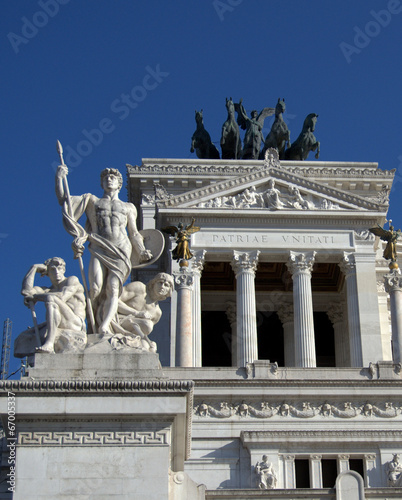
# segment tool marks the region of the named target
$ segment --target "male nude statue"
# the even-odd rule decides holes
[[[119,314],[119,325],[113,324],[114,330],[126,336],[135,338],[137,342],[132,342],[133,346],[140,347],[145,350],[156,351],[156,344],[149,340],[148,336],[152,331],[154,326],[161,318],[162,312],[157,302],[164,300],[172,295],[174,285],[172,276],[165,273],[159,273],[151,280],[146,285],[141,282],[133,282],[126,285],[119,300],[118,312]]]
[[[88,234],[89,246],[91,257],[88,273],[89,277],[90,295],[96,323],[97,333],[106,334],[111,332],[111,322],[116,316],[119,298],[122,292],[123,286],[129,275],[133,264],[140,264],[153,258],[151,252],[145,249],[142,237],[137,229],[136,222],[137,212],[134,204],[121,201],[118,196],[123,182],[122,176],[118,170],[109,168],[105,169],[101,172],[101,185],[104,191],[103,197],[99,198],[89,193],[78,196],[71,196],[68,201],[63,181],[68,172],[66,165],[59,165],[56,175],[56,194],[61,205],[71,205],[72,211],[72,220],[77,221],[85,212],[87,219],[85,229]],[[63,208],[64,212],[69,209]]]
[[[53,353],[68,350],[81,350],[85,348],[86,342],[85,309],[85,302],[84,289],[76,276],[65,277],[65,261],[61,258],[55,257],[47,260],[44,264],[34,264],[24,278],[21,292],[24,297],[24,302],[29,308],[32,303],[43,302],[46,309],[46,322],[38,325],[39,334],[42,345],[37,347],[35,335],[35,329],[31,328],[20,334],[15,343],[15,353],[17,357],[33,354],[35,350],[34,345],[36,344],[36,352]],[[34,286],[36,272],[49,277],[51,283],[51,287]]]

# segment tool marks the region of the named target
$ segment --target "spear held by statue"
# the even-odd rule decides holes
[[[87,316],[92,329],[92,333],[96,333],[95,326],[95,322],[91,300],[90,299],[88,286],[86,278],[82,256],[84,249],[84,244],[88,237],[88,235],[84,228],[74,219],[74,215],[72,207],[71,198],[68,183],[66,175],[63,179],[63,183],[65,194],[65,202],[63,205],[63,223],[65,228],[70,235],[74,237],[72,245],[74,254],[74,258],[78,259],[84,288],[86,297]],[[60,141],[57,141],[57,151],[60,157],[61,165],[66,166],[63,157],[63,149]]]

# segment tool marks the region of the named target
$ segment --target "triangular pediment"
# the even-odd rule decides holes
[[[317,181],[313,181],[279,167],[266,166],[253,172],[184,193],[158,202],[160,208],[170,207],[183,208],[206,208],[240,210],[252,209],[267,210],[313,210],[368,210],[383,211],[384,207],[380,204],[355,194],[331,187]]]

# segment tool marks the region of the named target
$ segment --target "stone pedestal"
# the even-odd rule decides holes
[[[293,284],[294,325],[295,341],[295,365],[298,367],[316,367],[316,362],[314,332],[313,309],[311,283],[311,275],[316,252],[297,253],[290,250],[289,260],[286,265],[292,274]]]
[[[203,499],[203,490],[199,490],[183,473],[184,463],[189,457],[192,410],[193,381],[151,378],[159,370],[157,356],[138,354],[117,353],[102,356],[84,353],[74,359],[74,355],[39,355],[33,372],[37,378],[18,381],[0,381],[0,413],[7,421],[7,393],[15,396],[16,480],[14,499],[41,500],[45,498],[70,499],[93,498],[100,500],[141,498],[145,500],[163,499],[168,500],[185,499],[188,491],[192,494],[199,492],[199,499]],[[102,373],[109,373],[114,365],[116,377],[102,378]],[[182,478],[180,485],[174,484],[177,477]],[[46,368],[52,379],[45,379]],[[57,365],[61,366],[56,378]]]
[[[158,354],[146,352],[141,353],[135,352],[128,348],[124,350],[117,351],[110,348],[110,352],[106,353],[91,352],[88,348],[82,354],[69,353],[58,355],[52,355],[41,353],[35,354],[35,366],[28,369],[28,376],[35,380],[73,381],[80,380],[137,380],[141,378],[146,374],[147,378],[158,379],[166,378],[161,368]]]
[[[234,271],[237,282],[236,287],[237,327],[237,366],[242,367],[258,359],[257,333],[256,310],[254,279],[257,266],[259,251],[247,252],[243,252],[233,251],[232,267]]]
[[[394,363],[402,363],[402,286],[402,276],[395,271],[384,276],[385,286],[385,290],[390,296],[391,319],[392,331],[392,354]]]

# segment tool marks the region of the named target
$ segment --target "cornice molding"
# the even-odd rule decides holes
[[[51,394],[66,393],[156,393],[187,393],[192,391],[194,387],[194,382],[190,380],[8,380],[4,381],[0,381],[0,392],[7,392],[11,391],[21,393],[43,393],[47,395]]]
[[[204,175],[229,176],[227,175],[237,176],[264,167],[264,160],[258,161],[242,160],[230,161],[203,160],[202,163],[198,160],[189,160],[171,159],[167,160],[155,159],[144,159],[142,166],[126,164],[128,175],[138,175],[142,174],[155,175],[193,175],[195,176]],[[362,178],[367,179],[392,180],[395,174],[396,169],[388,170],[379,169],[377,163],[358,162],[360,163],[340,162],[305,162],[306,165],[295,164],[295,162],[285,161],[280,161],[280,168],[294,174],[306,177]]]
[[[254,441],[264,439],[269,439],[270,441],[274,441],[286,439],[296,439],[311,438],[322,439],[324,443],[326,438],[332,438],[337,440],[358,438],[371,439],[391,439],[398,443],[402,441],[402,435],[400,429],[394,430],[318,430],[299,430],[290,431],[292,430],[254,431],[241,431],[241,437],[242,441]]]

